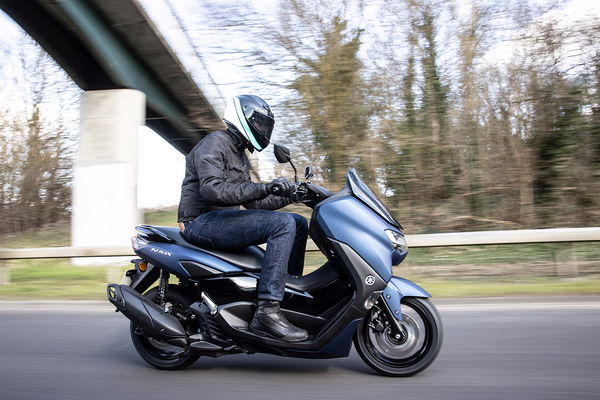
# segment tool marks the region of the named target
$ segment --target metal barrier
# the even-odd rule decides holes
[[[486,231],[407,235],[406,237],[409,248],[440,247],[486,245],[527,244],[535,243],[580,242],[589,242],[600,241],[600,227],[591,228],[572,228],[525,230]],[[10,281],[6,260],[25,259],[103,257],[135,256],[131,247],[119,246],[117,247],[60,247],[12,249],[0,248],[0,284],[6,284]],[[314,252],[319,251],[314,242],[309,241],[307,245],[307,252]],[[116,268],[109,268],[110,272]]]
[[[600,241],[600,227],[591,228],[570,228],[522,230],[488,231],[406,235],[407,242],[409,248],[489,245],[518,244],[564,242],[587,242]],[[131,247],[57,247],[12,249],[0,248],[0,260],[23,259],[60,258],[97,257],[128,256],[135,255]],[[318,247],[310,240],[307,246],[307,251],[318,251]]]

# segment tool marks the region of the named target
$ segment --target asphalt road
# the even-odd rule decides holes
[[[353,350],[349,358],[326,360],[287,359],[268,355],[236,355],[217,359],[202,358],[191,368],[181,371],[159,371],[147,366],[135,352],[129,339],[128,324],[124,317],[97,303],[0,303],[0,399],[112,399],[243,399],[394,399],[407,398],[430,399],[600,399],[600,297],[538,299],[450,301],[438,302],[445,329],[444,345],[438,358],[430,368],[416,376],[408,378],[389,378],[380,376],[368,368]]]

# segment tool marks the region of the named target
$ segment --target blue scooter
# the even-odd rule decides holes
[[[159,369],[180,369],[192,364],[201,356],[215,357],[238,353],[267,353],[291,357],[314,358],[348,357],[353,342],[358,353],[369,366],[383,375],[408,376],[416,374],[428,367],[438,355],[442,342],[442,326],[440,317],[427,292],[412,282],[392,275],[392,266],[400,264],[408,254],[402,227],[352,169],[346,174],[346,186],[336,194],[309,182],[313,170],[306,168],[305,181],[296,185],[295,198],[313,209],[309,230],[310,237],[328,260],[317,270],[299,278],[288,278],[281,308],[288,320],[309,332],[306,341],[291,343],[256,335],[247,329],[255,309],[256,290],[264,254],[260,247],[253,246],[230,252],[198,247],[186,241],[177,228],[143,225],[136,227],[138,234],[132,239],[133,249],[140,258],[132,261],[136,267],[128,270],[123,284],[108,284],[107,299],[130,320],[131,337],[136,350],[145,361]],[[275,154],[279,162],[291,162],[289,149],[275,144]],[[171,274],[178,278],[178,284],[169,284]]]

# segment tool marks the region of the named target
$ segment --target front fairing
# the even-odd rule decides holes
[[[391,273],[395,251],[385,233],[385,229],[399,230],[385,221],[373,211],[356,198],[349,194],[345,196],[335,196],[319,204],[315,210],[314,217],[324,235],[328,237],[347,244],[353,248],[381,277],[386,283],[392,277]]]
[[[349,169],[346,178],[346,187],[341,191],[318,204],[313,213],[313,223],[318,225],[318,232],[327,237],[345,243],[350,246],[387,282],[392,277],[392,266],[401,264],[408,252],[405,247],[396,249],[386,234],[386,230],[396,232],[404,237],[401,226],[396,220],[391,213],[360,178],[354,169]]]

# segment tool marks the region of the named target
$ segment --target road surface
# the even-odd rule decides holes
[[[349,358],[325,360],[288,359],[269,355],[238,355],[219,358],[202,358],[190,368],[182,371],[158,371],[145,364],[134,350],[130,341],[127,320],[102,303],[90,302],[40,302],[22,303],[0,302],[0,400],[23,399],[65,400],[74,399],[162,399],[240,399],[244,400],[291,399],[477,399],[600,399],[600,297],[574,297],[504,299],[446,300],[437,302],[444,323],[445,335],[442,351],[430,368],[416,376],[408,378],[391,378],[379,376],[363,363],[354,350]]]

